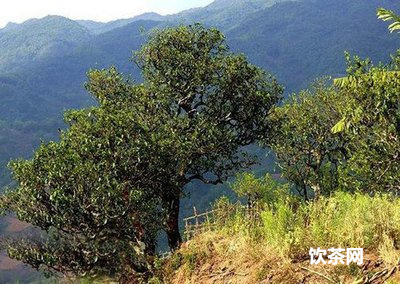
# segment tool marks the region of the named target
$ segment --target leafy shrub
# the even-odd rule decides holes
[[[262,205],[273,206],[277,200],[285,200],[289,201],[289,199],[293,200],[295,197],[290,194],[290,185],[286,183],[281,183],[273,178],[271,174],[267,173],[264,177],[258,178],[252,173],[242,173],[237,176],[235,182],[231,184],[233,191],[240,197],[246,197],[249,205],[253,205],[258,202]]]

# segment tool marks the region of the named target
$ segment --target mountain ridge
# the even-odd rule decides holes
[[[28,61],[35,61],[41,58],[55,56],[66,53],[73,47],[83,42],[92,38],[91,32],[76,22],[67,18],[60,16],[54,16],[50,15],[40,19],[31,19],[17,25],[12,25],[5,29],[0,30],[0,71],[12,71],[17,70]]]
[[[107,22],[100,22],[88,20],[77,20],[77,22],[85,27],[96,35],[110,31],[117,28],[120,28],[133,22],[141,20],[163,21],[166,17],[154,12],[148,12],[129,18],[123,19],[119,19]]]

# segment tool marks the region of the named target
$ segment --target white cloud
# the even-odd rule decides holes
[[[0,28],[9,22],[15,22],[19,23],[31,18],[40,18],[49,15],[59,15],[74,19],[87,19],[99,21],[108,21],[123,18],[127,18],[147,12],[156,12],[162,14],[166,14],[175,13],[182,10],[194,7],[205,6],[214,0],[121,0],[105,1],[93,0],[0,0]]]

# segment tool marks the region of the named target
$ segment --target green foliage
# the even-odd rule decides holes
[[[65,113],[65,120],[69,128],[61,133],[59,142],[42,143],[31,160],[17,160],[10,164],[17,186],[1,197],[0,210],[15,213],[19,219],[32,224],[46,233],[43,239],[9,241],[7,248],[9,256],[29,264],[35,268],[41,268],[66,274],[120,276],[128,277],[132,274],[147,272],[152,269],[152,257],[155,252],[156,233],[162,228],[166,230],[171,249],[175,249],[180,241],[178,222],[181,196],[185,185],[194,180],[210,183],[220,183],[236,171],[253,163],[242,147],[253,143],[268,133],[269,123],[265,118],[282,93],[282,88],[271,75],[250,64],[243,55],[235,55],[229,52],[219,31],[197,25],[167,29],[155,33],[137,55],[137,61],[143,71],[144,83],[136,86],[114,69],[90,71],[87,87],[99,106]]]
[[[340,189],[350,191],[381,192],[398,192],[400,146],[399,142],[400,126],[399,98],[400,74],[397,68],[398,57],[394,55],[392,64],[374,66],[369,59],[364,60],[357,56],[351,58],[347,52],[346,56],[348,64],[347,70],[348,76],[334,80],[334,85],[328,88],[318,83],[313,91],[304,91],[294,97],[283,105],[276,108],[271,117],[272,123],[275,127],[274,136],[269,145],[275,152],[284,177],[295,184],[301,194],[307,198],[308,191],[313,191],[317,199],[322,194],[326,195],[335,190]]]
[[[309,242],[314,242],[314,244],[322,242],[327,246],[332,245],[347,247],[377,248],[385,234],[389,235],[396,241],[399,237],[399,228],[396,221],[399,217],[397,212],[399,204],[398,200],[389,195],[377,195],[373,197],[358,193],[352,195],[348,193],[338,192],[332,197],[323,199],[320,203],[310,205],[309,213],[311,236],[309,236]]]
[[[171,248],[176,247],[179,241],[178,226],[179,199],[185,185],[197,179],[207,184],[220,184],[237,171],[254,164],[254,158],[249,156],[244,148],[269,134],[270,124],[266,119],[272,106],[280,100],[283,90],[272,75],[249,63],[245,56],[231,53],[226,45],[224,36],[217,29],[206,29],[198,24],[191,26],[180,26],[176,28],[170,28],[154,33],[147,44],[136,54],[135,60],[143,71],[144,82],[143,86],[148,89],[153,102],[152,107],[165,112],[164,123],[160,128],[162,132],[171,132],[173,142],[164,146],[169,154],[165,163],[166,167],[173,171],[168,178],[172,189],[163,193],[162,200],[166,202],[165,207],[171,211],[167,213],[167,231]]]
[[[389,21],[393,22],[388,27],[388,28],[390,32],[394,32],[400,29],[400,18],[396,13],[391,10],[388,10],[383,8],[379,8],[377,11],[378,20],[379,19],[380,19],[384,21]]]
[[[273,212],[279,211],[281,204],[288,205],[289,209],[298,207],[299,202],[299,198],[292,194],[289,184],[276,181],[269,173],[260,178],[256,178],[252,173],[243,173],[237,176],[237,180],[231,184],[233,190],[237,193],[239,197],[244,196],[248,197],[248,202],[247,206],[243,206],[240,202],[231,203],[227,197],[222,197],[215,202],[213,207],[216,212],[214,214],[216,223],[223,228],[222,231],[231,232],[237,232],[241,234],[244,239],[249,238],[253,240],[264,233],[258,224],[260,211],[269,210]],[[275,216],[271,215],[269,220],[272,225],[279,221]]]
[[[347,102],[341,110],[342,119],[335,127],[338,132],[347,135],[349,141],[346,146],[349,156],[346,164],[341,167],[340,180],[341,187],[350,190],[358,190],[372,192],[378,192],[387,191],[398,192],[399,168],[399,155],[400,115],[398,103],[399,99],[400,74],[395,63],[397,58],[394,56],[394,64],[387,66],[373,66],[368,59],[364,61],[355,56],[354,60],[349,60],[349,76],[341,80],[340,91],[343,97],[348,97]]]
[[[274,127],[273,140],[268,144],[277,155],[277,161],[282,170],[283,177],[294,183],[299,192],[306,200],[311,190],[317,198],[321,193],[326,194],[336,189],[338,185],[338,167],[347,155],[346,149],[347,137],[343,134],[335,134],[330,130],[341,117],[340,111],[346,103],[346,98],[333,87],[327,87],[324,82],[317,82],[312,90],[303,91],[293,96],[281,106],[275,108],[271,116],[271,123]]]
[[[273,178],[270,173],[261,178],[256,178],[255,174],[249,173],[242,173],[237,176],[235,182],[231,184],[233,191],[240,197],[246,197],[248,201],[248,204],[252,205],[255,203],[265,203],[271,205],[277,200],[284,200],[288,196],[290,192],[289,188],[289,184],[284,184],[280,183]],[[223,198],[219,201],[222,202]]]
[[[172,253],[171,260],[171,266],[173,270],[177,270],[182,264],[183,258],[182,254],[178,253],[174,253],[173,255]]]
[[[90,73],[88,88],[99,101],[100,107],[68,112],[65,117],[70,126],[68,130],[61,133],[60,142],[43,143],[31,160],[17,160],[10,164],[18,186],[1,197],[0,208],[15,212],[20,220],[30,223],[46,232],[44,239],[22,240],[10,241],[7,248],[9,256],[25,262],[36,268],[41,268],[57,272],[91,276],[101,274],[118,276],[125,273],[146,271],[149,265],[146,254],[154,253],[156,234],[160,226],[161,219],[157,208],[159,204],[156,196],[157,180],[151,179],[139,169],[149,167],[147,155],[152,155],[155,146],[151,139],[159,139],[146,134],[153,120],[147,120],[145,125],[140,116],[142,112],[136,98],[143,96],[141,88],[129,85],[112,69],[108,71],[95,71]],[[104,86],[108,82],[110,88],[98,89],[100,85]],[[106,97],[100,90],[108,92]]]

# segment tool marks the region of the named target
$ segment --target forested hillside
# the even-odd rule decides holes
[[[43,60],[56,56],[62,56],[70,51],[69,50],[81,43],[92,38],[92,34],[85,28],[76,22],[66,18],[58,16],[48,16],[42,19],[35,19],[29,20],[21,24],[8,25],[4,29],[0,30],[0,72],[6,73],[22,71],[27,63]]]
[[[344,0],[332,1],[301,1],[280,3],[269,9],[265,9],[257,12],[237,27],[227,33],[227,37],[233,48],[246,54],[258,65],[275,72],[289,92],[303,88],[316,78],[327,75],[335,77],[343,75],[345,70],[344,51],[364,57],[369,57],[374,61],[381,61],[386,62],[390,59],[389,55],[398,48],[399,38],[394,34],[388,34],[386,24],[376,19],[376,8],[382,6],[393,8],[393,1],[364,1],[360,0],[348,1]]]

